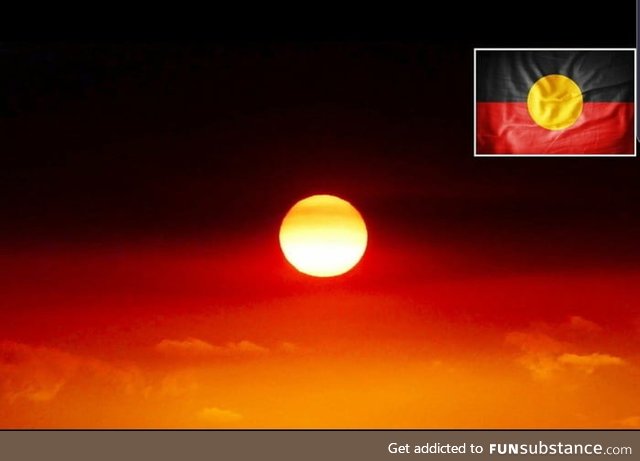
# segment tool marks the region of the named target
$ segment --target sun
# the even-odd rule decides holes
[[[341,275],[352,269],[361,259],[367,247],[368,234],[364,220],[356,208],[347,201],[332,195],[314,195],[299,201],[288,211],[281,224],[279,235],[280,246],[286,258],[296,269],[305,274],[317,277],[329,277]]]

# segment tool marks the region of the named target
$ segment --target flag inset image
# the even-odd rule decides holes
[[[487,50],[477,49],[476,54],[476,155],[506,154],[529,155],[635,155],[634,115],[634,77],[635,55],[633,50]]]

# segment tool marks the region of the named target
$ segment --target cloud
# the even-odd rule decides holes
[[[35,347],[11,341],[0,341],[0,377],[2,396],[11,402],[21,399],[33,401],[47,401],[53,399],[59,392],[70,377],[75,374],[80,363],[74,356],[54,349],[43,347]]]
[[[156,350],[163,353],[175,353],[195,355],[207,355],[216,351],[216,348],[211,344],[196,338],[188,338],[184,340],[176,340],[164,339],[156,345]]]
[[[3,399],[13,402],[20,400],[25,400],[35,402],[46,402],[54,399],[67,384],[73,379],[88,376],[96,378],[112,387],[115,386],[126,392],[130,393],[139,388],[142,379],[138,370],[134,367],[118,366],[96,359],[73,354],[54,348],[42,346],[35,346],[17,342],[4,340],[0,342],[0,393]]]
[[[269,352],[268,349],[246,340],[241,341],[236,343],[231,342],[227,343],[225,347],[221,350],[226,351],[232,354],[265,354]]]
[[[640,416],[634,415],[636,416],[630,416],[613,422],[617,425],[622,427],[633,428],[640,428]]]
[[[535,331],[518,331],[514,332],[508,333],[506,338],[507,342],[517,346],[525,352],[532,354],[543,354],[556,353],[561,351],[569,345],[567,343],[554,338],[547,334]]]
[[[164,376],[161,380],[158,387],[158,395],[163,398],[165,397],[176,398],[183,398],[191,395],[195,395],[202,389],[197,374],[192,371],[194,370],[186,370],[184,371],[170,373]]]
[[[519,348],[521,352],[518,358],[518,362],[530,371],[534,378],[543,380],[551,378],[557,373],[572,370],[592,375],[598,368],[613,366],[621,366],[627,364],[622,358],[601,352],[579,353],[579,346],[573,342],[559,339],[545,332],[534,330],[528,331],[520,331],[507,334],[506,342]],[[571,328],[586,329],[590,331],[596,331],[596,324],[576,316],[572,317],[568,325]],[[554,330],[546,326],[545,330]]]
[[[214,345],[200,339],[194,338],[188,338],[183,340],[164,339],[154,346],[156,350],[164,354],[197,357],[222,356],[249,356],[264,355],[270,353],[269,349],[247,340],[243,340],[236,342],[229,342],[223,345]]]
[[[530,371],[535,378],[542,379],[548,379],[562,367],[555,359],[567,345],[543,333],[533,332],[512,332],[507,335],[506,339],[507,343],[514,345],[519,348],[522,352],[518,360],[526,368]]]
[[[559,356],[557,360],[559,363],[573,366],[588,374],[590,374],[594,372],[596,368],[607,366],[619,366],[625,364],[624,360],[618,357],[606,354],[594,353],[587,355],[582,355],[566,353]]]
[[[243,419],[242,415],[236,412],[216,407],[206,407],[201,410],[198,415],[200,418],[205,420],[210,423],[219,424],[226,424],[235,423]]]
[[[33,345],[9,340],[0,340],[0,399],[10,403],[18,401],[39,402],[47,402],[57,398],[68,386],[84,386],[104,388],[130,395],[137,395],[143,398],[149,398],[192,395],[200,391],[198,381],[188,369],[177,375],[170,373],[162,377],[146,374],[138,366],[119,362],[106,361],[89,356],[72,353],[54,347]],[[247,340],[215,345],[196,338],[188,338],[184,340],[165,339],[159,342],[155,347],[158,352],[169,355],[194,358],[227,357],[260,357],[271,353],[284,354],[300,353],[300,349],[294,344],[286,342],[279,342],[271,349]]]
[[[581,332],[592,333],[598,332],[602,331],[602,327],[594,322],[577,315],[574,315],[569,318],[568,324],[571,329],[576,330]]]
[[[278,347],[280,351],[287,353],[294,353],[301,352],[302,350],[299,346],[293,343],[285,341],[279,343]]]

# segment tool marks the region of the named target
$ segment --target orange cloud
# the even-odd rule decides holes
[[[45,402],[54,399],[69,381],[77,377],[88,375],[98,378],[111,386],[117,386],[129,393],[142,387],[140,372],[134,367],[117,366],[97,359],[71,354],[55,348],[36,346],[6,340],[0,342],[0,389],[2,398],[11,402],[21,399],[36,402]]]
[[[278,347],[280,351],[288,353],[293,353],[300,352],[301,348],[297,345],[293,343],[285,341],[279,343]]]
[[[183,398],[188,396],[197,394],[201,389],[201,387],[197,373],[192,370],[185,370],[177,372],[170,373],[163,377],[160,382],[158,388],[158,395],[162,397],[179,398]]]
[[[631,428],[640,428],[640,416],[634,415],[636,416],[631,416],[615,421],[615,424],[622,427]]]
[[[569,317],[569,325],[572,329],[584,332],[591,333],[602,331],[602,327],[594,322],[577,315]]]
[[[80,363],[74,356],[54,349],[43,347],[34,347],[11,341],[0,341],[0,379],[2,387],[2,397],[12,402],[19,399],[24,399],[32,401],[47,401],[54,398],[77,369]]]
[[[205,420],[210,423],[216,424],[228,424],[237,422],[244,418],[242,415],[236,412],[229,410],[223,409],[216,407],[208,407],[202,409],[199,413],[200,418]]]
[[[241,341],[236,343],[231,342],[226,345],[223,349],[223,351],[228,351],[231,355],[240,354],[265,354],[269,352],[269,349],[266,348],[246,340]]]
[[[156,345],[156,350],[163,353],[176,353],[192,355],[207,355],[216,351],[216,348],[211,344],[196,338],[188,338],[184,340],[174,340],[164,339]]]
[[[178,340],[164,339],[155,345],[155,349],[161,353],[196,357],[201,356],[242,356],[263,355],[269,353],[269,349],[247,340],[242,340],[238,342],[229,342],[221,346],[212,344],[196,338],[188,338],[184,340]]]
[[[594,372],[596,368],[607,366],[617,366],[625,364],[624,360],[618,357],[606,354],[594,353],[586,355],[582,355],[565,353],[561,355],[557,358],[558,363],[570,365],[588,374],[590,374]]]
[[[550,378],[560,367],[555,358],[568,345],[543,333],[531,332],[514,332],[508,334],[506,338],[507,343],[517,346],[523,352],[519,358],[519,362],[532,373],[535,378],[542,379]]]
[[[519,348],[521,352],[518,361],[538,379],[548,379],[560,372],[570,370],[591,374],[599,368],[609,366],[620,366],[626,363],[622,358],[601,352],[579,353],[584,346],[571,341],[559,338],[571,337],[571,331],[579,331],[583,333],[588,333],[600,331],[601,327],[595,323],[578,316],[571,316],[568,322],[554,327],[544,324],[529,331],[510,332],[506,337],[506,342]]]

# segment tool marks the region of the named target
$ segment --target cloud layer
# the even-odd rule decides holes
[[[187,356],[227,356],[249,356],[264,355],[270,353],[269,349],[247,340],[243,340],[236,342],[229,342],[223,345],[215,345],[197,338],[190,338],[183,340],[164,339],[154,346],[159,353]]]
[[[223,424],[231,424],[239,422],[243,418],[241,414],[233,411],[216,407],[207,407],[202,409],[199,413],[199,417],[207,422],[216,425]]]
[[[120,390],[130,393],[143,386],[141,373],[135,366],[117,365],[93,358],[69,353],[55,348],[40,346],[34,346],[17,342],[4,340],[0,342],[0,387],[2,398],[10,402],[14,402],[21,399],[36,402],[45,402],[54,399],[62,390],[69,381],[77,377],[91,377]]]
[[[603,329],[596,323],[578,316],[571,316],[566,323],[553,326],[545,324],[537,325],[528,330],[511,332],[506,335],[506,342],[517,347],[520,351],[518,361],[538,379],[548,379],[553,377],[558,373],[572,370],[587,374],[591,374],[602,368],[626,365],[626,361],[622,358],[611,354],[598,351],[584,351],[584,345],[577,342],[576,338],[587,338],[591,335],[598,335]]]

